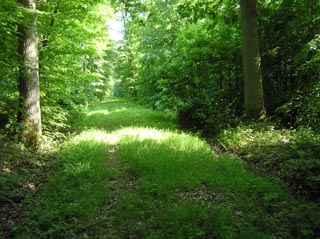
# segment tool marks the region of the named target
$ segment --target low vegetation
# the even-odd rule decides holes
[[[280,178],[293,188],[295,192],[303,195],[314,201],[319,201],[320,195],[320,164],[319,160],[320,152],[320,135],[308,128],[300,128],[296,130],[281,129],[271,125],[270,123],[264,124],[253,124],[245,126],[239,126],[233,129],[225,131],[216,137],[217,146],[228,153],[234,154],[245,161],[251,166],[266,174]]]
[[[308,147],[303,147],[303,142],[316,146],[319,141],[316,136],[304,131],[280,131],[269,126],[263,127],[243,126],[226,131],[216,138],[214,147],[198,137],[178,130],[173,115],[156,112],[122,101],[112,101],[89,108],[87,115],[77,128],[80,133],[66,141],[58,150],[49,154],[45,152],[37,157],[21,148],[15,148],[7,152],[2,148],[1,166],[1,212],[2,227],[0,237],[7,238],[224,238],[319,238],[320,215],[318,204],[298,195],[281,180],[285,162],[289,164],[294,152],[300,152],[300,160],[309,154]],[[310,195],[315,196],[316,191],[310,191]],[[258,173],[262,168],[266,174]],[[303,184],[303,191],[309,191]],[[310,136],[309,141],[302,137]],[[18,162],[14,167],[13,161]]]

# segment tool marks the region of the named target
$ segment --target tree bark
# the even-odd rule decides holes
[[[244,84],[244,93],[245,103],[244,101],[245,115],[247,117],[256,119],[265,117],[266,112],[265,110],[263,92],[262,78],[261,67],[261,60],[259,47],[257,13],[256,5],[258,0],[241,0],[241,22],[242,42],[243,62]]]
[[[19,101],[20,110],[18,116],[18,122],[20,123],[21,129],[19,133],[19,140],[27,145],[35,147],[39,146],[41,132],[42,134],[41,123],[40,98],[39,77],[38,45],[36,14],[35,12],[36,8],[36,4],[35,0],[17,0],[23,7],[24,21],[18,25],[19,42],[18,45],[18,51],[20,60],[19,83],[20,103]]]

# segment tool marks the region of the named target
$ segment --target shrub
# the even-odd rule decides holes
[[[221,92],[219,96],[210,98],[208,96],[207,100],[199,99],[192,100],[179,110],[178,111],[178,120],[180,125],[184,128],[189,129],[193,131],[197,131],[206,136],[214,135],[220,132],[221,130],[229,128],[230,126],[234,126],[238,122],[238,118],[235,105],[237,98],[233,99],[225,97],[221,97]]]

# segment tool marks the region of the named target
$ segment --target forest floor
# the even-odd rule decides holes
[[[179,130],[173,115],[157,112],[120,100],[116,100],[90,107],[84,119],[78,124],[79,133],[65,142],[57,149],[35,155],[16,145],[7,144],[1,147],[0,176],[1,193],[0,198],[0,238],[102,238],[206,238],[233,239],[320,238],[320,212],[318,204],[295,194],[282,180],[264,173],[259,173],[243,160],[229,148],[234,146],[226,139],[220,138],[217,145],[213,146],[197,136]],[[249,139],[236,138],[236,145],[241,148]],[[281,140],[287,141],[289,137],[281,134]]]

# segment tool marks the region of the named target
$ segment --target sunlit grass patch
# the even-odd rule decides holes
[[[161,141],[173,134],[172,132],[163,130],[159,130],[152,128],[144,128],[128,127],[121,129],[117,130],[111,133],[101,130],[87,130],[82,132],[82,133],[75,137],[75,140],[81,141],[92,140],[105,143],[111,145],[117,144],[121,141],[128,141],[133,140],[138,141],[142,141],[145,139],[150,139],[158,141]]]
[[[186,152],[203,150],[205,152],[212,152],[209,146],[205,141],[191,135],[183,133],[177,131],[161,130],[154,128],[131,127],[127,127],[112,132],[110,133],[106,131],[100,130],[86,130],[81,133],[77,136],[75,136],[71,143],[76,141],[78,142],[85,141],[90,141],[103,142],[110,145],[117,144],[128,144],[134,142],[143,142],[149,140],[159,143],[163,142],[177,151],[182,151]]]

